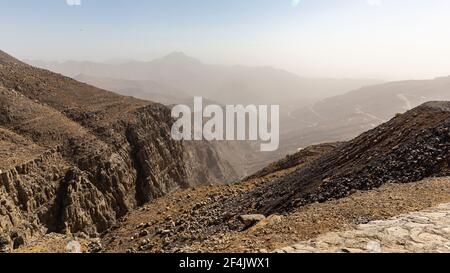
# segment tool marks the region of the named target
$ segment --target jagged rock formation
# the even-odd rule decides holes
[[[297,76],[287,72],[267,67],[248,67],[240,66],[230,67],[205,64],[182,53],[174,53],[162,58],[148,62],[137,62],[133,61],[125,63],[106,64],[87,62],[76,62],[54,63],[35,61],[28,61],[33,65],[59,73],[100,88],[117,92],[123,95],[159,102],[170,105],[177,104],[192,105],[194,96],[203,96],[205,104],[215,104],[222,105],[233,104],[280,105],[281,138],[280,149],[274,152],[260,152],[260,145],[238,141],[223,142],[213,147],[223,159],[231,158],[230,162],[241,179],[250,175],[271,163],[285,156],[309,145],[325,142],[348,140],[371,126],[355,131],[355,126],[343,132],[337,128],[316,132],[309,121],[317,122],[309,113],[305,116],[293,116],[293,110],[313,103],[318,99],[338,95],[364,86],[381,83],[380,81],[364,79],[310,79]],[[347,119],[340,119],[336,124],[346,123]],[[290,131],[284,135],[283,131]]]
[[[294,154],[286,156],[285,158],[273,163],[252,175],[244,180],[247,181],[254,179],[261,178],[281,171],[285,171],[290,169],[295,168],[305,167],[305,164],[312,162],[327,153],[331,151],[343,143],[325,143],[327,144],[322,144],[310,146]]]
[[[241,205],[249,200],[243,201],[249,192],[277,178],[286,176],[300,168],[304,167],[314,160],[331,151],[338,143],[313,146],[273,164],[252,178],[248,178],[245,182],[212,187],[201,187],[176,192],[147,204],[142,208],[127,215],[127,220],[121,223],[118,228],[105,235],[103,242],[109,249],[113,248],[124,252],[131,246],[130,251],[139,251],[172,252],[192,243],[204,241],[214,235],[218,235],[228,231],[233,231],[248,227],[264,217],[260,215],[245,215]],[[268,217],[264,223],[277,221],[278,217]],[[129,239],[116,240],[120,237]],[[287,162],[289,158],[293,161]],[[148,219],[152,219],[149,223]]]
[[[450,172],[450,102],[429,102],[393,119],[386,123],[338,147],[331,152],[321,157],[308,167],[300,170],[288,176],[272,182],[250,194],[249,199],[257,199],[257,210],[267,213],[284,212],[296,207],[316,202],[323,202],[335,198],[342,198],[357,190],[369,190],[391,182],[403,183],[418,181],[428,177],[439,176],[447,176]]]
[[[0,51],[0,232],[3,242],[7,240],[11,247],[17,247],[33,237],[48,232],[74,233],[83,232],[94,236],[106,230],[116,223],[117,219],[136,207],[181,187],[188,187],[196,184],[198,172],[186,171],[186,166],[192,166],[191,161],[201,160],[196,152],[189,158],[182,142],[174,142],[169,134],[172,121],[169,110],[161,105],[118,95],[83,84],[51,72],[31,67]],[[207,160],[219,162],[214,174],[206,172],[204,176],[214,181],[228,177],[229,171],[222,173],[222,166],[227,166],[212,154]]]
[[[217,143],[205,141],[197,142],[199,141],[187,141],[183,143],[185,148],[184,151],[184,157],[186,164],[186,170],[189,184],[193,186],[206,185],[217,185],[230,183],[238,181],[238,174],[228,160],[217,160],[223,158],[223,154],[219,154],[217,147]]]
[[[159,198],[132,212],[113,230],[101,238],[104,251],[157,252],[212,251],[244,249],[250,250],[256,246],[270,245],[269,241],[281,239],[289,244],[312,238],[319,232],[326,232],[349,225],[355,225],[403,213],[422,209],[448,201],[449,179],[427,179],[417,183],[411,183],[426,177],[445,176],[449,174],[450,102],[431,102],[423,105],[403,115],[399,115],[386,124],[368,132],[349,142],[311,147],[271,165],[246,182],[217,187],[203,187],[178,191],[163,198]],[[255,214],[260,219],[267,218],[249,229],[240,216]],[[240,247],[235,249],[229,245]]]
[[[373,130],[367,132],[349,142],[308,148],[298,153],[270,166],[246,182],[224,188],[211,188],[177,193],[149,204],[147,208],[141,212],[130,215],[129,220],[115,235],[129,232],[131,240],[124,244],[131,247],[135,251],[178,251],[182,249],[196,249],[190,247],[201,243],[216,235],[217,242],[222,241],[221,235],[244,231],[248,227],[240,221],[240,216],[258,214],[277,219],[277,215],[288,216],[295,210],[317,203],[327,203],[337,199],[341,199],[360,191],[369,191],[387,184],[416,182],[425,178],[439,176],[448,176],[450,172],[450,102],[430,102],[397,117]],[[146,236],[135,236],[143,227],[136,228],[138,221],[145,221],[160,207],[157,212],[160,216],[148,224]],[[106,244],[111,244],[112,248],[126,250],[114,237],[114,232],[105,238]],[[183,202],[182,209],[169,204]],[[168,231],[161,234],[159,229]]]

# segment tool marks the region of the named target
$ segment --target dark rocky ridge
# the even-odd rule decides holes
[[[262,178],[274,173],[292,168],[294,168],[298,166],[305,167],[305,164],[312,162],[327,153],[331,151],[343,143],[335,142],[337,143],[328,143],[310,146],[294,154],[286,156],[286,157],[278,161],[273,163],[252,175],[243,180],[248,181],[253,179]]]
[[[245,198],[249,192],[277,178],[286,176],[301,168],[305,167],[319,157],[334,149],[338,143],[333,143],[309,147],[278,162],[272,164],[245,182],[212,187],[201,187],[174,192],[165,197],[152,201],[141,208],[130,213],[119,223],[118,227],[105,234],[102,240],[107,249],[122,252],[128,251],[175,252],[189,245],[202,242],[212,236],[221,234],[228,231],[238,231],[244,227],[238,217],[244,213],[243,204],[247,205]]]
[[[257,202],[256,210],[268,214],[286,212],[296,207],[316,202],[324,202],[331,199],[342,198],[357,190],[369,190],[380,186],[386,183],[404,183],[418,181],[428,177],[450,175],[450,102],[428,102],[402,115],[396,117],[390,121],[338,147],[333,151],[323,156],[314,162],[308,167],[300,170],[288,176],[272,182],[250,193],[248,198]]]
[[[192,161],[204,161],[197,151],[188,154],[183,143],[173,141],[169,134],[172,121],[169,110],[162,105],[127,97],[123,97],[73,80],[48,71],[34,68],[23,63],[0,51],[0,162],[9,162],[0,166],[0,233],[11,242],[11,247],[19,245],[32,238],[46,232],[78,233],[83,232],[95,236],[115,224],[119,218],[138,206],[155,198],[160,197],[178,188],[205,183],[217,183],[230,178],[231,171],[228,165],[212,154],[209,160],[216,159],[214,173],[203,170],[186,171],[186,166],[190,166]],[[205,150],[213,149],[203,142],[201,148]]]
[[[132,242],[137,245],[134,251],[169,252],[185,249],[214,235],[245,230],[245,226],[239,220],[240,215],[261,214],[267,217],[279,214],[287,215],[299,208],[314,203],[323,203],[348,196],[358,191],[368,191],[389,183],[405,183],[416,182],[429,177],[450,176],[450,102],[430,102],[416,108],[374,129],[363,134],[351,141],[323,149],[312,147],[269,166],[246,182],[225,188],[204,190],[206,197],[191,203],[180,212],[172,212],[156,222],[152,222],[151,227],[159,227],[155,231],[151,231],[146,243],[140,243],[136,236]],[[105,242],[120,246],[120,242],[110,242],[112,235],[106,235]],[[194,199],[199,190],[188,193]],[[158,233],[158,229],[170,231],[163,234]],[[308,153],[312,150],[316,149],[318,153]],[[148,216],[152,213],[149,207]]]

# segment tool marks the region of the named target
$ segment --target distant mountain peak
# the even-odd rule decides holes
[[[164,58],[191,58],[185,54],[185,53],[181,51],[178,51],[170,53],[163,57]]]
[[[201,64],[202,62],[197,59],[194,58],[187,55],[183,52],[179,51],[181,52],[173,52],[161,58],[155,60],[156,62],[175,63],[179,64],[180,63]]]

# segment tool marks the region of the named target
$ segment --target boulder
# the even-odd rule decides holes
[[[263,220],[267,218],[263,215],[258,214],[254,214],[252,215],[241,215],[239,218],[240,221],[247,227],[251,227]]]
[[[272,215],[262,220],[257,223],[249,229],[249,232],[255,232],[266,226],[275,224],[283,221],[283,216],[277,215]]]

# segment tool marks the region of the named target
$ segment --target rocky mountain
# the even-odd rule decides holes
[[[281,130],[296,133],[300,132],[300,127],[292,123],[292,113],[300,107],[309,105],[322,98],[341,94],[354,89],[381,82],[376,80],[354,79],[313,79],[300,77],[289,72],[269,67],[226,66],[205,64],[198,60],[179,52],[148,62],[131,61],[108,63],[78,62],[71,61],[62,63],[55,62],[27,61],[31,64],[57,72],[95,86],[116,92],[123,95],[160,102],[167,105],[178,104],[193,105],[193,96],[201,96],[205,98],[205,104],[217,104],[221,105],[232,104],[280,104]],[[256,145],[250,142],[239,142],[218,143],[214,145],[217,152],[224,158],[231,158],[230,162],[238,175],[242,178],[262,168],[271,162],[275,161],[303,146],[297,146],[298,133],[291,141],[289,133],[283,142],[282,148],[278,152],[268,153],[261,153]]]
[[[370,130],[389,120],[397,114],[403,113],[428,101],[435,101],[450,100],[450,76],[431,80],[401,81],[363,87],[338,96],[328,98],[290,110],[281,120],[280,148],[277,152],[261,155],[261,159],[265,162],[271,161],[284,155],[294,153],[299,149],[320,143],[340,141],[347,141],[366,131]]]
[[[153,81],[138,81],[119,79],[99,77],[96,77],[83,74],[79,74],[73,78],[80,82],[81,82],[107,90],[109,90],[124,96],[129,96],[144,100],[148,100],[168,105],[175,104],[192,103],[192,98],[187,94],[170,86],[163,85]]]
[[[152,81],[164,86],[168,86],[184,92],[191,96],[202,96],[223,104],[271,104],[292,105],[293,101],[297,102],[313,98],[322,98],[341,94],[354,89],[381,82],[376,80],[336,79],[315,79],[303,78],[283,70],[265,67],[226,66],[205,64],[198,60],[179,52],[148,62],[129,62],[118,64],[110,64],[87,62],[76,62],[72,61],[63,63],[35,61],[27,61],[31,64],[73,77],[82,74],[98,77],[139,81]]]
[[[130,214],[118,229],[102,238],[107,251],[156,252],[212,251],[223,249],[251,249],[255,243],[268,245],[287,232],[292,237],[299,233],[308,233],[311,237],[317,228],[326,231],[344,218],[344,223],[365,223],[373,217],[380,217],[385,213],[396,216],[399,211],[413,211],[417,206],[422,209],[441,200],[448,200],[448,183],[439,186],[432,178],[450,176],[450,102],[429,102],[394,118],[348,142],[322,145],[310,147],[271,165],[241,183],[224,187],[211,187],[179,192],[146,205],[142,210]],[[397,201],[395,209],[377,202],[377,197],[393,204],[396,196],[405,196]],[[170,205],[175,202],[183,202],[183,208]],[[372,211],[365,211],[365,207],[377,207]],[[275,226],[281,226],[281,230],[273,231]],[[416,191],[429,194],[424,197]],[[118,240],[119,236],[131,239]],[[439,200],[432,201],[435,194]],[[302,227],[294,231],[293,226]],[[347,205],[356,203],[358,207]],[[407,187],[402,184],[414,184]],[[231,244],[236,248],[227,248]],[[354,202],[361,197],[361,202]],[[244,240],[235,243],[240,238]]]
[[[301,147],[311,145],[311,141],[327,141],[348,140],[387,121],[396,114],[403,113],[428,101],[450,100],[450,76],[431,80],[403,81],[370,86],[355,90],[340,96],[328,98],[293,111],[290,114],[291,119],[286,121],[284,136],[289,145]]]
[[[286,177],[269,184],[253,193],[259,199],[258,209],[265,213],[286,211],[295,207],[316,202],[322,202],[335,198],[341,198],[350,194],[356,190],[369,190],[387,183],[397,182],[402,183],[418,181],[428,177],[439,176],[445,176],[450,174],[450,160],[449,156],[450,140],[450,102],[428,102],[375,128],[344,144],[317,160],[308,167],[298,171]]]
[[[178,189],[201,184],[223,183],[232,180],[235,173],[230,165],[220,159],[208,143],[197,143],[189,145],[173,141],[170,135],[171,123],[170,110],[162,105],[129,97],[125,97],[87,85],[49,71],[29,66],[0,51],[0,231],[2,241],[14,249],[34,238],[49,232],[68,233],[82,232],[93,237],[113,226],[121,216],[147,202]]]
[[[407,81],[394,82],[364,87],[341,95],[313,102],[306,100],[292,102],[297,105],[282,105],[281,121],[281,138],[280,149],[271,153],[260,153],[249,144],[245,145],[241,150],[248,155],[253,155],[252,159],[244,159],[235,167],[238,173],[242,175],[249,174],[284,156],[307,146],[325,142],[346,141],[385,122],[398,113],[403,113],[427,101],[440,100],[450,100],[450,77],[444,77],[431,80]],[[245,166],[245,172],[239,170],[239,166]]]
[[[327,143],[323,144],[313,145],[301,150],[294,154],[289,155],[282,159],[271,164],[250,176],[243,180],[248,181],[252,180],[266,177],[271,176],[280,172],[293,172],[301,167],[303,168],[307,164],[312,162],[327,153],[333,150],[337,147],[344,143]]]
[[[81,238],[98,237],[101,244],[88,251],[131,252],[182,252],[229,249],[243,238],[244,249],[250,248],[258,238],[265,238],[265,246],[271,232],[275,232],[276,239],[295,236],[299,233],[311,236],[319,229],[324,232],[340,224],[367,223],[366,219],[426,208],[427,204],[448,201],[448,188],[432,178],[450,176],[450,102],[428,102],[401,114],[422,100],[445,97],[448,79],[442,78],[431,81],[394,83],[365,88],[317,103],[315,107],[291,112],[290,117],[299,119],[298,128],[313,128],[298,139],[299,143],[352,136],[360,129],[370,129],[350,141],[309,146],[270,165],[236,184],[213,185],[235,180],[240,162],[268,159],[251,157],[230,143],[176,142],[170,138],[171,117],[169,109],[160,104],[112,93],[45,70],[33,68],[0,51],[0,250],[17,248],[35,239],[45,245],[75,233]],[[395,209],[371,203],[378,198],[394,203],[395,196],[407,197]],[[314,124],[308,123],[308,110],[316,116],[324,116]],[[348,204],[374,208],[375,212],[369,213]],[[393,185],[411,184],[419,181],[421,186],[402,187]],[[186,66],[200,65],[192,60],[184,62]],[[429,197],[421,198],[417,187]],[[332,107],[343,110],[333,115]],[[299,228],[294,232],[290,224]],[[380,108],[370,108],[376,103]],[[438,196],[431,201],[429,196]]]

